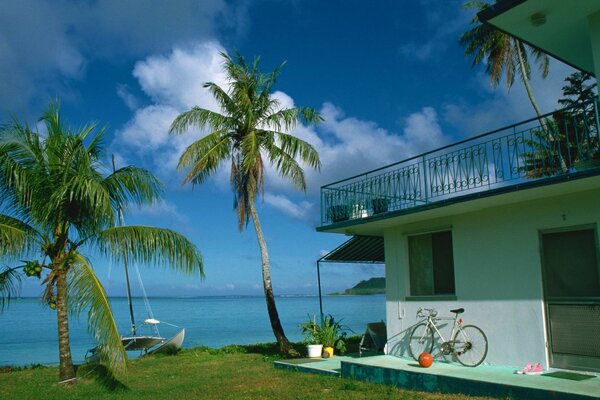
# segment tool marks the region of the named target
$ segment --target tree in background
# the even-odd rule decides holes
[[[533,131],[531,139],[526,140],[526,145],[532,150],[525,153],[527,176],[533,178],[555,175],[564,171],[561,166],[561,159],[565,164],[567,171],[576,168],[580,170],[597,166],[600,161],[598,131],[594,101],[596,97],[596,84],[589,73],[576,72],[565,78],[566,85],[562,87],[563,97],[557,101],[564,108],[553,113],[551,118],[545,119],[544,129],[538,129]]]
[[[41,301],[57,311],[59,350],[59,383],[70,383],[75,377],[70,346],[68,315],[87,311],[88,328],[98,342],[101,360],[114,372],[123,372],[126,368],[126,356],[104,288],[96,275],[88,256],[94,254],[100,254],[118,261],[126,258],[135,262],[158,264],[165,263],[174,269],[190,274],[203,274],[202,258],[195,245],[179,234],[171,230],[144,226],[117,226],[118,210],[126,210],[130,204],[139,206],[159,201],[162,188],[160,182],[148,171],[131,166],[121,168],[105,176],[101,160],[104,155],[103,130],[97,130],[94,124],[88,125],[77,131],[73,131],[63,124],[58,105],[52,103],[41,119],[48,133],[41,135],[15,120],[0,129],[0,256],[11,264],[0,272],[0,310],[8,305],[12,297],[18,296],[22,275],[38,278],[45,287]]]
[[[519,40],[504,33],[489,25],[480,23],[477,13],[489,7],[492,4],[481,1],[468,1],[463,6],[468,9],[473,9],[477,12],[471,21],[472,28],[461,35],[459,42],[465,49],[465,55],[473,57],[473,67],[484,61],[487,73],[490,77],[492,86],[496,87],[504,75],[509,91],[514,82],[515,75],[519,76],[524,85],[531,103],[538,117],[542,115],[536,102],[530,85],[531,73],[531,66],[529,60],[529,55],[533,56],[540,69],[543,78],[547,77],[549,69],[549,58],[545,53],[538,49],[527,45]]]
[[[281,353],[290,354],[295,353],[285,334],[278,315],[271,281],[269,255],[255,203],[256,196],[264,191],[264,173],[265,161],[269,162],[281,176],[289,179],[298,188],[304,191],[306,187],[304,172],[297,160],[299,159],[311,168],[320,168],[320,160],[317,152],[310,144],[288,133],[300,120],[310,124],[319,123],[322,119],[314,109],[305,107],[281,108],[279,102],[271,96],[273,86],[284,63],[267,75],[259,71],[259,58],[249,65],[239,53],[233,59],[221,52],[224,59],[224,67],[228,80],[228,85],[225,89],[210,81],[204,84],[219,105],[221,110],[216,112],[196,106],[178,116],[171,125],[170,133],[184,133],[191,127],[200,129],[209,128],[210,133],[193,143],[184,151],[179,160],[178,169],[188,171],[183,183],[201,184],[225,162],[230,162],[231,170],[230,181],[234,195],[234,208],[237,212],[240,231],[252,220],[261,252],[263,285],[270,322]]]

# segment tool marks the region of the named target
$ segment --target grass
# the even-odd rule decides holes
[[[8,367],[0,371],[0,399],[20,400],[25,399],[82,399],[86,398],[118,400],[123,399],[226,399],[371,399],[476,399],[467,396],[435,394],[401,390],[397,388],[345,379],[275,369],[272,362],[278,358],[274,344],[244,346],[229,346],[219,349],[203,347],[185,350],[174,356],[149,356],[130,362],[127,375],[119,380],[114,379],[101,367],[82,366],[78,370],[78,383],[69,387],[61,387],[57,385],[58,371],[56,367],[38,367],[12,370]]]

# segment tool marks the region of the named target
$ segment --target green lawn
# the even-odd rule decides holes
[[[466,396],[434,394],[406,391],[391,387],[338,378],[275,369],[272,364],[276,357],[271,346],[232,346],[217,350],[202,348],[186,350],[174,356],[153,356],[130,362],[127,375],[119,381],[112,380],[100,373],[99,369],[92,370],[87,366],[78,369],[79,382],[71,387],[57,387],[58,370],[53,367],[33,368],[0,372],[0,399],[18,400],[23,399],[133,399],[345,399],[472,399]]]

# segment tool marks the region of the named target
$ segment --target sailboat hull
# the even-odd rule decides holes
[[[152,347],[164,341],[164,338],[156,336],[134,336],[130,337],[122,337],[122,343],[126,351],[147,350]]]
[[[182,346],[185,336],[185,329],[183,329],[177,333],[177,334],[167,341],[164,342],[155,348],[149,351],[148,354],[166,354],[176,352]]]

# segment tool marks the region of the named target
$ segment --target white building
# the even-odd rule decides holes
[[[435,308],[443,315],[451,315],[449,309],[465,307],[464,320],[483,328],[490,346],[485,363],[518,367],[529,361],[541,362],[544,367],[600,371],[600,177],[599,107],[597,100],[582,108],[552,113],[545,116],[542,123],[536,118],[323,187],[322,192],[322,223],[318,230],[356,236],[384,237],[388,354],[408,356],[407,341],[412,328],[419,320],[415,313],[420,307]],[[584,71],[600,74],[600,2],[593,0],[564,1],[504,0],[480,15],[480,19]]]

